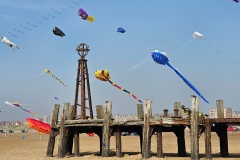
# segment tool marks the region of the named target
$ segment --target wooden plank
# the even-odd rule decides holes
[[[109,126],[112,113],[112,103],[111,101],[107,101],[106,104],[104,118],[103,134],[102,145],[102,156],[104,157],[108,157],[109,155],[110,141],[109,130]]]
[[[96,109],[97,119],[104,119],[104,110],[102,105],[96,105]]]
[[[156,135],[157,141],[157,157],[159,158],[163,158],[163,146],[162,141],[163,143],[162,138],[162,127],[161,126],[157,126],[157,137]]]
[[[138,118],[138,119],[142,120],[140,119],[143,119],[143,105],[141,104],[137,104]]]
[[[65,123],[66,125],[71,124],[86,124],[99,123],[103,123],[104,119],[88,119],[80,120],[82,119],[78,120],[66,120]]]
[[[59,104],[55,104],[53,108],[53,113],[51,119],[51,128],[48,141],[47,151],[46,155],[47,157],[51,157],[53,156],[55,141],[56,134],[54,133],[55,131],[56,126],[58,119],[59,110],[60,106]]]
[[[191,137],[190,136],[191,141],[190,139],[191,147],[191,158],[192,160],[196,160],[199,159],[199,144],[198,131],[199,113],[199,101],[198,97],[194,96],[192,96],[192,107],[191,124],[191,129],[190,133]]]
[[[218,118],[224,118],[224,113],[223,100],[216,100],[217,108],[217,114]]]
[[[145,100],[144,103],[144,117],[143,132],[143,136],[142,153],[142,157],[143,159],[147,159],[150,158],[151,154],[151,141],[150,128],[149,123],[151,112],[150,114],[152,102],[151,100]]]
[[[120,157],[118,158],[122,157],[122,148],[121,133],[121,127],[116,127],[115,137],[116,139],[116,157]]]
[[[66,151],[65,147],[65,143],[64,138],[66,133],[66,129],[64,125],[65,109],[63,109],[62,115],[60,123],[60,132],[59,136],[58,151],[58,158],[62,158],[65,157]]]
[[[208,118],[206,119],[205,120],[205,156],[206,160],[212,160],[212,154],[211,139],[211,126],[210,119]]]
[[[176,116],[183,117],[184,114],[182,109],[181,108],[181,103],[179,102],[174,102],[174,110],[178,110],[178,115]]]

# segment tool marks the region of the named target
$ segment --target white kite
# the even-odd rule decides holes
[[[193,34],[193,38],[198,39],[202,39],[204,36],[200,33],[195,31]]]
[[[15,44],[9,40],[4,36],[3,36],[1,41],[6,44],[10,47],[15,51],[17,49],[19,49],[19,47]]]

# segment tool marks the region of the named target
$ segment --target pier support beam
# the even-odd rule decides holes
[[[206,118],[205,121],[205,156],[206,160],[212,160],[212,154],[211,139],[211,123],[209,118]]]

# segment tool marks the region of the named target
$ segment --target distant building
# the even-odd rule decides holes
[[[232,118],[240,118],[240,111],[233,111],[232,116]]]
[[[232,118],[232,108],[224,108],[224,118]],[[217,113],[217,109],[215,108],[211,108],[209,111],[209,117],[212,118],[218,118]]]
[[[50,124],[51,116],[49,115],[44,115],[43,120],[43,122]]]

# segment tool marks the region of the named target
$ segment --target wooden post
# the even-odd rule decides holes
[[[137,104],[138,118],[139,119],[143,119],[143,105],[141,104]]]
[[[120,157],[118,158],[122,157],[122,148],[121,133],[121,129],[119,125],[118,127],[116,127],[115,137],[116,139],[116,157]]]
[[[185,131],[184,133],[185,126],[175,126],[174,128],[174,132],[177,137],[178,151],[178,156],[182,157],[186,157],[186,152],[185,137]]]
[[[174,102],[174,111],[176,109],[180,110],[178,111],[178,115],[176,116],[183,117],[184,114],[182,109],[181,108],[181,103],[179,102]]]
[[[227,126],[228,128],[227,124],[216,124],[216,132],[219,138],[220,144],[220,151],[221,157],[228,157],[229,153],[228,152],[228,135]]]
[[[103,132],[102,147],[102,156],[104,157],[108,157],[109,155],[110,140],[109,131],[109,126],[112,113],[112,103],[111,101],[107,101],[106,104],[104,117]]]
[[[163,109],[164,113],[163,117],[168,117],[168,109],[164,109],[164,111]]]
[[[199,101],[198,97],[194,96],[192,96],[192,107],[191,124],[191,132],[190,130],[191,139],[190,144],[191,142],[191,158],[192,160],[196,160],[199,159],[199,143],[198,132],[199,116],[198,117],[199,113]]]
[[[218,118],[224,118],[224,111],[223,100],[216,100],[217,108],[217,114]]]
[[[65,126],[65,118],[64,120],[65,116],[65,109],[63,109],[63,111],[60,123],[60,133],[59,137],[58,152],[58,158],[62,158],[65,157],[66,152],[65,147],[64,138],[66,133]]]
[[[59,110],[60,105],[59,104],[55,104],[53,108],[53,113],[51,119],[51,128],[49,136],[47,151],[46,155],[47,157],[51,157],[53,156],[55,141],[56,134],[55,133],[57,129],[56,125],[57,125]]]
[[[157,126],[157,157],[159,158],[163,158],[163,152],[162,137],[162,126]]]
[[[104,113],[103,106],[101,105],[96,105],[96,109],[97,119],[104,119]]]
[[[66,139],[67,137],[67,154],[70,155],[72,154],[73,144],[74,132],[74,128],[67,128],[68,132]],[[75,110],[74,105],[70,105],[69,103],[65,103],[66,109],[65,119],[68,120],[73,120],[75,117],[75,113],[74,115]]]
[[[211,123],[209,118],[206,118],[205,121],[205,156],[206,160],[212,160],[212,154],[211,139]]]
[[[174,117],[178,117],[178,112],[180,111],[178,109],[174,109]]]
[[[150,158],[151,154],[151,141],[150,128],[149,124],[150,118],[151,112],[150,114],[152,103],[152,101],[150,100],[145,100],[144,103],[144,116],[143,133],[143,140],[142,153],[142,157],[143,159],[147,159]]]
[[[77,128],[75,126],[74,131],[74,156],[76,157],[80,156],[80,152],[79,145],[80,145],[79,142],[80,144],[79,139],[79,132]]]

